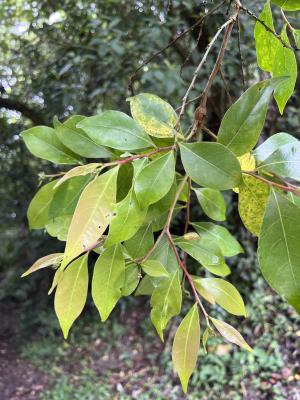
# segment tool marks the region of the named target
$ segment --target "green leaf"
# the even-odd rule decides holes
[[[136,264],[130,264],[126,266],[125,267],[125,278],[123,287],[121,289],[122,296],[128,296],[133,293],[137,286],[138,286],[140,279],[140,270]]]
[[[118,171],[118,166],[103,174],[96,178],[86,186],[80,197],[74,213],[68,233],[64,259],[62,264],[63,268],[74,258],[83,252],[100,238],[112,219],[113,208],[116,200],[116,183]]]
[[[30,202],[27,212],[27,217],[29,224],[30,229],[40,229],[45,227],[48,221],[49,209],[55,192],[54,187],[58,180],[54,180],[41,187]]]
[[[280,132],[280,133],[275,134],[270,137],[254,150],[254,154],[255,158],[258,162],[261,162],[268,158],[273,153],[282,146],[291,143],[299,142],[296,138],[289,134],[284,132]]]
[[[66,215],[58,216],[52,219],[50,219],[45,227],[49,235],[53,237],[57,237],[58,240],[65,241],[67,240],[67,236],[68,232],[72,219],[72,214],[68,215]]]
[[[187,388],[190,377],[196,366],[197,358],[200,345],[200,323],[197,303],[195,304],[181,322],[176,332],[174,339],[172,351],[172,358],[175,369],[179,376],[184,393],[187,393]]]
[[[55,253],[43,257],[34,262],[34,264],[27,270],[21,275],[22,278],[38,270],[54,265],[54,266],[58,265],[61,261],[63,257],[63,253]]]
[[[74,212],[79,198],[82,192],[88,183],[91,177],[83,176],[79,176],[71,179],[67,181],[62,185],[61,185],[55,190],[52,201],[49,207],[49,219],[58,217],[59,216],[72,215]]]
[[[87,158],[108,158],[113,155],[106,149],[95,142],[81,129],[76,127],[77,124],[85,118],[85,117],[78,115],[74,115],[61,124],[55,130],[56,134],[59,139],[67,148],[71,149],[74,153]]]
[[[262,169],[263,171],[267,171],[275,174],[281,177],[294,179],[300,181],[300,142],[298,141],[296,142],[289,143],[280,147],[259,165],[258,169]]]
[[[178,270],[178,262],[175,254],[173,249],[170,244],[168,239],[164,236],[159,242],[155,249],[151,255],[151,259],[154,260],[158,261],[164,266],[167,271],[171,274]]]
[[[288,192],[287,196],[290,201],[299,208],[300,208],[300,197],[290,192]]]
[[[170,275],[169,274],[163,265],[163,264],[156,260],[153,260],[149,259],[141,264],[141,266],[144,272],[150,276],[155,277],[167,277]]]
[[[177,134],[174,128],[178,120],[178,116],[172,106],[154,94],[144,93],[139,94],[139,95],[129,98],[131,113],[135,121],[137,121],[145,130],[149,135],[160,138],[173,137]]]
[[[198,278],[197,281],[200,286],[211,295],[215,302],[218,304],[228,312],[235,315],[242,316],[246,316],[246,312],[243,300],[240,294],[234,286],[228,282],[222,279],[218,278]]]
[[[275,60],[275,56],[278,46],[280,46],[280,42],[278,40],[271,32],[267,31],[265,27],[258,20],[255,25],[254,36],[256,44],[257,62],[259,67],[264,71],[272,72]],[[271,30],[275,31],[273,21],[272,13],[270,5],[270,1],[268,0],[259,16],[259,20],[264,22]]]
[[[300,49],[300,29],[294,29],[293,32],[293,34],[297,48],[298,49]]]
[[[60,266],[55,272],[53,280],[50,288],[48,292],[48,296],[49,295],[54,291],[57,286],[59,281],[61,280],[63,274],[63,270]]]
[[[151,223],[140,228],[138,232],[130,239],[124,243],[125,247],[130,255],[131,255],[132,259],[135,259],[144,256],[147,252],[153,245],[154,243],[154,239],[152,230]]]
[[[218,142],[225,146],[238,156],[240,156],[250,151],[256,144],[261,133],[265,120],[270,99],[274,89],[280,81],[282,84],[282,79],[278,80],[278,77],[276,80],[272,79],[259,82],[254,85],[244,92],[240,98],[228,109],[223,118],[218,133]]]
[[[62,277],[59,279],[55,295],[54,306],[65,340],[68,336],[68,333],[73,323],[81,313],[86,302],[88,286],[88,255],[86,254],[71,263],[65,271],[63,271]]]
[[[151,296],[155,288],[153,280],[150,276],[146,275],[141,279],[141,280],[135,293],[135,296],[145,295],[146,296]]]
[[[68,171],[58,180],[57,181],[55,188],[56,188],[68,180],[75,177],[80,176],[84,176],[89,174],[93,174],[100,171],[98,171],[102,164],[98,163],[92,163],[88,164],[76,167]]]
[[[224,221],[226,218],[226,204],[221,192],[214,189],[204,188],[198,188],[193,190],[194,191],[201,206],[204,212],[208,217],[217,221]]]
[[[265,213],[259,240],[258,257],[261,270],[266,280],[273,289],[284,298],[300,313],[300,249],[299,245],[300,229],[299,221],[300,219],[300,209],[291,202],[284,196],[272,190],[269,199]]]
[[[37,157],[59,164],[77,164],[80,160],[74,153],[63,145],[57,137],[54,129],[49,127],[43,126],[37,126],[22,132],[21,135],[28,149],[31,153]]]
[[[289,11],[293,11],[300,10],[300,0],[272,0],[272,2],[280,7],[284,10]]]
[[[269,195],[270,190],[268,185],[261,181],[251,176],[243,176],[244,184],[240,186],[239,191],[238,204],[238,208],[240,216],[246,228],[252,233],[257,236],[259,236],[261,226],[265,210]]]
[[[77,127],[83,129],[92,140],[100,145],[106,146],[114,149],[123,150],[134,150],[152,147],[155,147],[151,140],[145,132],[143,128],[127,115],[118,111],[104,111],[102,114],[86,118],[77,124]]]
[[[241,246],[234,236],[230,234],[230,232],[224,227],[214,224],[210,222],[202,222],[200,223],[194,223],[192,224],[195,229],[200,236],[201,237],[207,237],[211,240],[218,245],[222,253],[226,257],[231,257],[244,252]]]
[[[134,189],[137,199],[141,206],[145,208],[163,198],[169,191],[175,179],[175,161],[173,152],[168,152],[168,153],[152,161],[144,167],[137,177],[134,184]]]
[[[150,304],[152,308],[150,316],[153,323],[161,340],[163,341],[163,332],[167,325],[169,320],[173,317],[179,314],[181,309],[182,295],[180,280],[179,269],[167,278],[165,278],[160,281],[157,287],[153,291]]]
[[[273,77],[290,77],[275,88],[274,96],[278,106],[280,113],[282,114],[287,102],[292,95],[293,94],[297,78],[297,64],[295,55],[293,50],[287,48],[281,45],[277,47],[275,58],[276,62],[274,62],[273,69]],[[281,35],[281,37],[285,43],[289,45],[289,41],[286,30],[286,26],[284,26]]]
[[[180,145],[182,162],[185,170],[192,180],[201,186],[205,186],[214,189],[225,190],[239,185],[241,178],[241,170],[239,162],[232,152],[219,143],[202,142],[200,143],[195,143]]]
[[[106,249],[99,257],[95,265],[92,283],[92,294],[93,300],[99,312],[102,322],[106,321],[106,320],[114,308],[116,304],[122,295],[122,291],[125,281],[125,264],[122,252],[121,245],[117,244]]]
[[[223,321],[218,320],[210,317],[210,319],[218,331],[226,340],[239,346],[251,352],[253,350],[252,349],[247,343],[242,336],[235,328],[228,324]]]

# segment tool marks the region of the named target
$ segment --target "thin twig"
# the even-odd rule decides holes
[[[225,77],[223,73],[222,68],[220,68],[219,73],[221,77],[222,81],[224,85],[224,89],[228,99],[230,105],[232,105],[233,101],[229,91],[229,87]]]
[[[206,133],[210,135],[210,136],[216,140],[217,140],[218,136],[217,138],[217,135],[212,132],[208,127],[204,126],[202,126],[202,130]]]
[[[239,15],[237,17],[237,24],[238,42],[238,50],[240,62],[241,75],[242,79],[243,91],[247,90],[246,89],[246,86],[244,68],[244,62],[241,49],[241,31]]]
[[[142,63],[134,72],[131,76],[129,80],[128,88],[130,92],[134,95],[134,90],[133,85],[137,78],[139,71],[145,67],[148,64],[155,58],[166,51],[166,50],[172,46],[180,39],[203,23],[204,20],[209,16],[213,14],[224,4],[225,4],[226,0],[224,0],[212,9],[197,21],[190,27],[184,31],[175,38],[172,40],[164,47],[153,54],[144,61]]]

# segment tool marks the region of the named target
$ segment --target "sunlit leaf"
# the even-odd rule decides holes
[[[149,259],[141,264],[141,266],[144,272],[149,275],[153,277],[167,277],[170,275],[169,274],[163,265],[163,264],[156,260],[153,260]]]
[[[300,10],[300,0],[272,0],[272,4],[273,3],[281,7],[283,10],[292,11]]]
[[[55,188],[56,188],[69,179],[79,176],[84,176],[90,174],[92,174],[101,167],[102,164],[98,163],[92,163],[80,166],[79,166],[72,169],[65,173],[57,182],[55,186]]]
[[[284,132],[280,132],[280,133],[275,134],[270,137],[254,150],[253,155],[254,153],[255,159],[259,162],[261,162],[268,158],[273,153],[282,146],[287,144],[290,143],[294,143],[298,142],[298,139],[297,139],[293,136],[289,134]]]
[[[205,214],[212,219],[219,221],[224,221],[226,218],[226,204],[224,198],[220,192],[214,189],[204,188],[195,188],[194,191],[201,206]]]
[[[53,265],[58,265],[61,261],[63,257],[63,253],[55,253],[43,257],[34,262],[34,264],[27,270],[22,274],[22,278],[36,271],[47,267]]]
[[[233,327],[227,323],[224,322],[210,317],[210,319],[220,334],[228,341],[237,345],[246,350],[251,352],[253,350],[252,349],[247,343],[239,332]]]

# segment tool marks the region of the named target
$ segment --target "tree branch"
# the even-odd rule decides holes
[[[10,110],[14,110],[19,112],[24,116],[31,120],[35,125],[43,125],[46,123],[42,115],[37,111],[20,101],[15,99],[6,98],[0,97],[0,108],[5,108]]]

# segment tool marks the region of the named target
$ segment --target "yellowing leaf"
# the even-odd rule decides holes
[[[84,307],[87,298],[88,282],[88,266],[87,261],[89,255],[85,254],[71,263],[65,271],[63,271],[62,276],[58,282],[54,303],[55,311],[59,320],[65,339],[67,338],[69,330],[75,320],[81,313]]]
[[[242,171],[251,171],[255,170],[256,166],[255,159],[253,155],[249,152],[239,157],[237,157],[240,163]],[[237,187],[232,189],[235,193],[239,193],[239,188]]]
[[[180,283],[179,274],[178,270],[168,277],[161,280],[157,287],[153,291],[151,298],[151,304],[150,302],[152,308],[150,316],[153,323],[161,340],[163,341],[163,331],[166,327],[168,322],[173,316],[178,315],[181,309],[182,293]]]
[[[223,321],[218,320],[210,317],[210,319],[218,331],[224,338],[230,342],[235,344],[247,350],[248,351],[252,351],[252,349],[247,343],[242,336],[235,328],[228,324]]]
[[[63,253],[55,253],[43,257],[37,260],[27,271],[23,273],[21,277],[24,277],[36,271],[52,265],[56,265],[59,264],[63,257]]]
[[[95,265],[92,283],[92,296],[95,304],[99,312],[102,322],[106,321],[111,312],[122,295],[122,288],[125,282],[125,263],[122,252],[121,245],[117,244],[106,249],[99,257]]]
[[[57,286],[58,283],[62,277],[63,273],[63,270],[60,266],[55,272],[51,286],[48,292],[48,296],[49,295],[54,291]]]
[[[97,169],[101,167],[102,164],[98,163],[91,163],[89,164],[88,164],[76,167],[68,171],[67,173],[63,175],[64,176],[57,181],[56,180],[56,184],[54,188],[56,188],[64,182],[71,178],[78,176],[83,176],[85,175],[94,173]]]
[[[151,260],[149,259],[141,264],[141,266],[144,272],[149,275],[153,277],[165,277],[169,276],[169,273],[168,272],[163,265],[163,264],[156,260]]]
[[[239,190],[239,194],[238,207],[240,216],[245,226],[249,231],[259,237],[259,234],[265,209],[268,199],[270,190],[268,185],[255,178],[251,176],[244,176],[244,184],[240,186]]]
[[[174,339],[172,351],[172,358],[175,369],[179,376],[184,393],[187,393],[188,382],[192,373],[195,368],[200,344],[200,329],[199,316],[197,304],[195,304],[182,321],[177,330]]]
[[[178,120],[178,116],[172,106],[154,94],[144,93],[139,94],[139,95],[129,98],[131,113],[135,121],[137,121],[145,130],[149,135],[160,138],[174,137],[176,135],[176,131],[174,128]]]
[[[62,265],[63,268],[74,258],[83,252],[100,238],[111,221],[114,204],[116,200],[116,183],[118,171],[118,166],[103,174],[96,178],[86,186],[80,197],[74,213],[68,233],[64,259]]]

